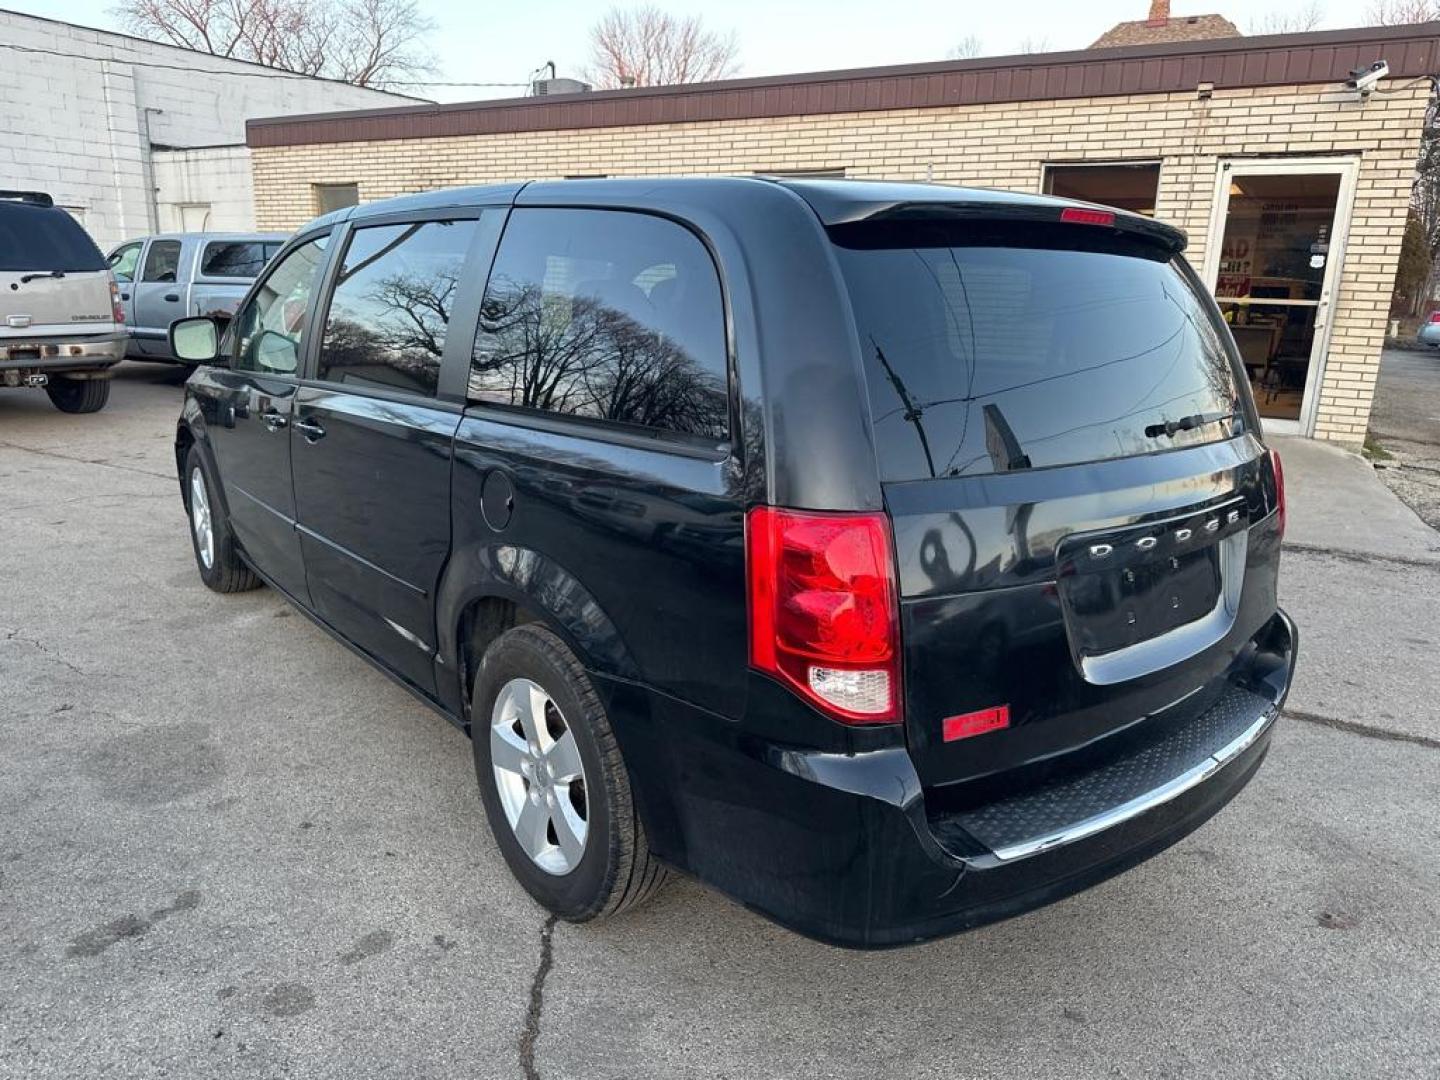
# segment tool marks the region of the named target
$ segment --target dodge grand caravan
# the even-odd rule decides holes
[[[203,363],[189,382],[175,446],[199,575],[219,593],[266,584],[470,734],[483,802],[499,849],[520,883],[556,915],[579,922],[646,899],[674,867],[798,931],[847,946],[885,946],[925,939],[1022,912],[1089,886],[1173,844],[1228,802],[1258,770],[1294,670],[1296,631],[1275,600],[1285,505],[1279,461],[1266,447],[1231,338],[1182,254],[1184,234],[1144,217],[1046,198],[927,185],[716,179],[551,182],[435,192],[343,210],[305,226],[275,258],[227,327],[192,318],[171,326],[175,354]]]

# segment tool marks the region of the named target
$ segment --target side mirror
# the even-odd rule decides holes
[[[169,342],[171,354],[178,359],[193,363],[213,363],[218,356],[219,340],[219,329],[213,318],[201,316],[175,320],[169,327]]]
[[[261,371],[274,374],[293,374],[298,370],[299,364],[297,342],[284,334],[275,331],[263,330],[253,344],[253,355]]]

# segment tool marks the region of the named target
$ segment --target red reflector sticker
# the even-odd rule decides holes
[[[948,742],[962,739],[1009,727],[1010,723],[1010,716],[1008,704],[960,715],[945,718],[942,722],[943,741]]]
[[[1115,224],[1115,216],[1113,212],[1073,207],[1062,209],[1060,218],[1061,222],[1107,226]]]

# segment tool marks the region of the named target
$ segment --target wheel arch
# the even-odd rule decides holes
[[[586,669],[635,679],[639,672],[614,623],[579,581],[556,563],[534,550],[510,545],[493,545],[452,554],[437,595],[437,625],[440,663],[453,673],[447,680],[456,693],[455,711],[468,729],[475,676],[486,648],[509,628],[527,623],[540,623],[556,633]]]

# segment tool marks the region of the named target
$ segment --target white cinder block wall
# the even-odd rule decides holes
[[[219,146],[193,149],[153,150],[153,166],[159,231],[253,231],[255,227],[252,169],[249,150],[244,146]]]
[[[102,249],[143,233],[182,226],[182,205],[191,207],[188,218],[202,216],[197,208],[210,203],[211,229],[253,227],[253,206],[244,128],[246,118],[413,104],[413,99],[324,80],[287,76],[259,66],[0,9],[0,189],[45,190],[80,218]]]

